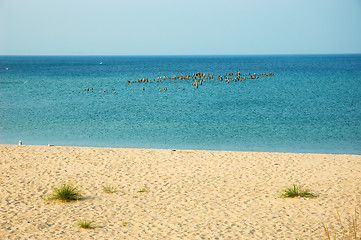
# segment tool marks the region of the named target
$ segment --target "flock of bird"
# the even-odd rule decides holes
[[[267,73],[254,73],[242,74],[239,72],[235,73],[227,73],[223,75],[208,74],[202,73],[196,73],[189,75],[181,75],[165,76],[151,79],[147,78],[142,78],[135,80],[128,80],[127,82],[128,84],[143,83],[163,83],[167,82],[172,83],[180,83],[187,82],[196,88],[200,88],[198,87],[203,86],[210,81],[212,82],[217,81],[229,84],[229,83],[234,82],[243,82],[250,79],[258,79],[262,77],[274,76],[274,73],[271,72]],[[104,93],[116,93],[116,91],[113,87],[112,91],[104,90]],[[89,92],[93,92],[93,88],[85,88],[84,91]],[[169,90],[165,87],[159,89],[159,92]],[[142,90],[145,91],[145,86],[143,86]]]
[[[227,73],[223,75],[208,74],[202,73],[195,73],[191,75],[179,75],[167,76],[159,77],[156,79],[141,78],[137,80],[129,80],[127,81],[129,84],[138,83],[166,82],[167,80],[169,83],[174,82],[191,82],[191,85],[197,87],[204,85],[208,81],[212,81],[217,80],[220,82],[228,83],[233,82],[240,82],[245,81],[248,79],[257,79],[263,77],[274,76],[273,72],[266,73],[242,74],[239,72],[235,73]],[[164,90],[166,91],[167,89],[165,86]],[[145,87],[142,88],[145,90]]]

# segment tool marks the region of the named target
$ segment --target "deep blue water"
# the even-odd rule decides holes
[[[17,144],[20,139],[24,144],[41,145],[106,146],[111,147],[193,149],[218,150],[289,152],[335,153],[361,154],[361,55],[287,55],[283,56],[0,56],[0,144]],[[178,82],[179,80],[145,83],[127,83],[141,78],[156,79],[161,76],[190,75],[194,73],[215,74],[213,81],[209,79],[196,89],[191,80]],[[274,72],[274,76],[261,76],[257,79],[226,83],[217,79],[216,75],[241,72],[241,76],[256,73],[265,73]]]

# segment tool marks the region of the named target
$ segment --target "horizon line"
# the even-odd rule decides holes
[[[264,54],[132,54],[79,54],[0,54],[0,56],[150,56],[148,57],[157,56],[304,56],[309,55],[307,56],[314,55],[361,55],[361,51],[360,53],[290,53]]]

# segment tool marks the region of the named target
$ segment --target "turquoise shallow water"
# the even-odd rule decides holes
[[[25,144],[123,147],[196,149],[246,151],[337,153],[361,154],[361,55],[308,55],[304,56],[0,56],[0,144],[16,144],[20,139]],[[185,75],[199,73],[221,75],[240,72],[243,76],[249,73],[267,73],[272,72],[276,75],[238,82],[227,83],[217,80],[207,80],[199,89],[191,85],[192,81],[167,81],[147,83],[127,83],[140,78],[156,79],[160,76]],[[86,88],[93,88],[93,92],[83,90]]]

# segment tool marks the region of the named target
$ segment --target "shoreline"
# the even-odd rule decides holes
[[[1,144],[0,142],[0,147],[3,146],[35,146],[54,147],[75,148],[89,148],[110,149],[126,149],[133,150],[131,149],[138,150],[136,149],[143,150],[170,150],[175,151],[173,150],[180,151],[200,151],[221,152],[225,152],[246,153],[268,153],[273,154],[271,153],[280,154],[304,154],[325,155],[344,155],[357,156],[361,156],[361,152],[360,154],[354,153],[334,153],[312,152],[291,152],[283,151],[285,152],[279,151],[264,151],[236,150],[220,150],[204,149],[172,148],[150,148],[144,147],[146,148],[138,147],[123,147],[93,146],[61,145],[42,145],[24,144],[20,145],[16,144]]]
[[[10,145],[0,144],[0,188],[2,192],[0,199],[0,235],[10,239],[69,239],[175,239],[229,238],[234,239],[293,239],[302,235],[304,239],[321,237],[326,238],[321,222],[327,224],[332,234],[341,232],[335,209],[339,211],[342,220],[346,227],[349,218],[360,204],[361,196],[361,155],[337,154],[284,153],[196,150],[168,149],[148,149],[27,145]],[[64,182],[73,182],[83,195],[84,199],[71,203],[44,200],[52,192],[52,188]],[[281,190],[294,183],[299,183],[315,192],[319,196],[311,199],[286,199],[280,197]],[[76,227],[79,219],[93,220],[96,228],[87,230]],[[106,183],[118,188],[114,194],[104,193],[103,188]],[[143,187],[147,188],[148,192],[138,192]]]

